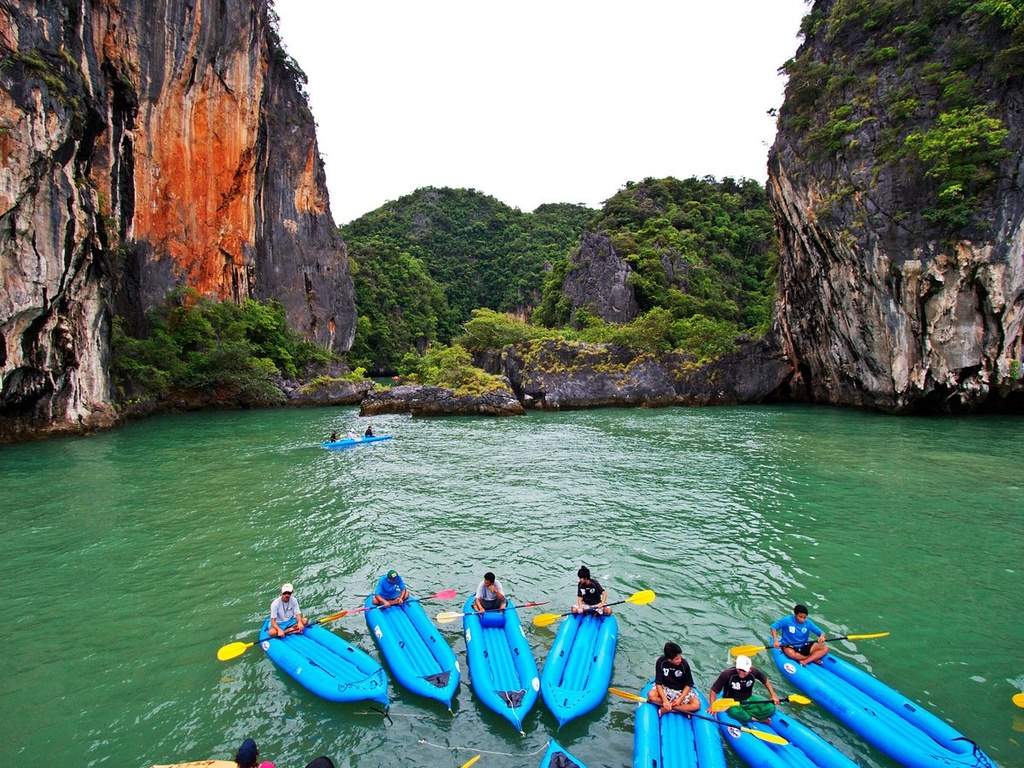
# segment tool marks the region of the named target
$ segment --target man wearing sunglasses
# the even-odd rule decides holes
[[[283,637],[289,634],[302,633],[308,621],[302,616],[298,603],[293,597],[293,585],[287,582],[282,586],[280,596],[272,602],[270,610],[270,627],[268,633],[271,637]]]

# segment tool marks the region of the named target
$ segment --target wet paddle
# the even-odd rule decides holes
[[[1024,708],[1024,693],[1018,693],[1013,696],[1012,700],[1015,705],[1019,707]]]
[[[715,700],[711,706],[713,712],[718,712],[726,710],[741,703],[737,700],[730,698],[721,698]],[[811,699],[798,694],[792,694],[788,696],[780,699],[780,702],[789,702],[804,705],[812,703]],[[771,699],[749,699],[746,703],[770,703]]]
[[[249,648],[255,645],[256,641],[249,642],[237,641],[221,647],[217,653],[218,660],[223,661],[234,659],[241,655]],[[371,608],[365,607],[340,611],[310,622],[307,626],[314,626],[339,619],[347,615],[365,612]],[[453,589],[448,589],[423,598],[410,598],[409,602],[435,599],[454,599],[457,595],[457,591]]]
[[[838,640],[856,640],[873,639],[888,636],[890,632],[882,632],[884,633],[848,635],[843,635],[826,638],[825,642],[830,642]],[[759,653],[760,651],[767,650],[768,646],[745,645],[733,647],[729,650],[732,656],[746,655],[750,656]],[[795,647],[803,644],[786,643],[779,647]]]
[[[787,745],[789,742],[785,739],[773,733],[766,732],[744,727],[739,727],[740,731],[750,734],[761,740],[778,745]],[[625,699],[642,703],[650,703],[654,706],[657,706],[640,696],[614,688],[609,688],[608,692]],[[675,712],[674,714],[684,715],[689,717],[706,720],[725,727],[734,727],[718,721],[717,719],[709,716],[696,713],[686,712]]]
[[[468,761],[461,766],[461,768],[468,768],[477,762],[481,757],[481,755],[476,755]]]
[[[473,611],[468,613],[458,612],[444,612],[437,614],[436,619],[439,623],[450,623],[464,616],[473,615],[478,612]],[[542,601],[517,605],[510,606],[515,609],[533,607],[547,604],[551,601]],[[495,612],[501,609],[490,609],[483,612]]]
[[[608,606],[626,603],[631,603],[641,605],[652,603],[656,596],[653,590],[642,590],[635,593],[626,599],[607,603]],[[540,627],[548,626],[556,622],[558,619],[572,614],[574,612],[570,611],[562,614],[541,614],[533,618],[533,624]]]

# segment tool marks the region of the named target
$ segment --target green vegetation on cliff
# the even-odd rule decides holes
[[[833,204],[870,191],[887,170],[899,174],[906,198],[922,204],[900,210],[886,210],[885,215],[905,228],[924,231],[930,224],[940,236],[957,234],[971,227],[984,226],[985,196],[994,193],[1001,162],[1010,155],[1003,143],[1009,133],[999,111],[1007,102],[1006,95],[1018,92],[1024,79],[1024,0],[818,0],[802,23],[803,47],[783,68],[789,78],[785,102],[779,114],[779,127],[794,139],[801,156],[822,169],[822,181],[834,175],[824,172],[837,160],[871,171],[870,180],[839,181],[818,212],[826,214]]]
[[[245,299],[241,304],[214,301],[201,297],[193,289],[172,290],[164,304],[148,312],[146,331],[141,339],[127,335],[121,322],[115,320],[112,349],[111,372],[121,400],[142,397],[162,398],[172,391],[213,391],[241,402],[279,402],[283,396],[276,383],[281,376],[295,378],[306,365],[329,363],[330,354],[313,343],[300,340],[287,326],[283,305],[275,301],[263,303]]]

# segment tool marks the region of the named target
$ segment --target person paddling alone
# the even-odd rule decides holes
[[[753,667],[751,659],[743,654],[736,658],[735,666],[725,669],[718,677],[712,685],[708,699],[712,705],[720,693],[739,702],[727,710],[727,714],[742,725],[746,725],[752,720],[764,723],[769,723],[779,701],[770,682],[764,673]],[[753,702],[749,701],[754,685],[758,680],[767,687],[772,701]],[[714,710],[710,705],[706,711],[710,713]]]
[[[655,666],[655,685],[648,693],[648,701],[659,706],[659,716],[673,711],[682,712],[696,712],[700,707],[699,697],[693,689],[694,683],[691,670],[687,661],[683,658],[680,646],[674,642],[665,642],[662,656],[657,659]]]
[[[820,664],[820,659],[828,654],[828,648],[825,644],[825,632],[809,619],[807,606],[796,604],[793,610],[793,616],[787,616],[779,619],[770,626],[774,648],[780,648],[786,656],[799,662],[802,667],[812,662]],[[816,642],[810,639],[810,632],[815,632]]]
[[[308,621],[302,616],[298,603],[293,596],[294,589],[292,583],[285,583],[281,588],[281,595],[273,601],[270,608],[270,627],[267,633],[272,637],[283,637],[289,634],[302,633]]]
[[[607,605],[607,594],[599,583],[591,577],[590,569],[586,566],[581,566],[577,574],[578,578],[577,603],[572,608],[572,613],[586,613],[591,612],[609,616],[613,610]]]

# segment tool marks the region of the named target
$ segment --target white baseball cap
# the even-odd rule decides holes
[[[289,583],[285,583],[281,588],[281,593],[290,592],[294,592],[293,584]]]
[[[739,655],[736,660],[736,669],[749,672],[752,667],[752,661],[748,656],[744,655]]]

